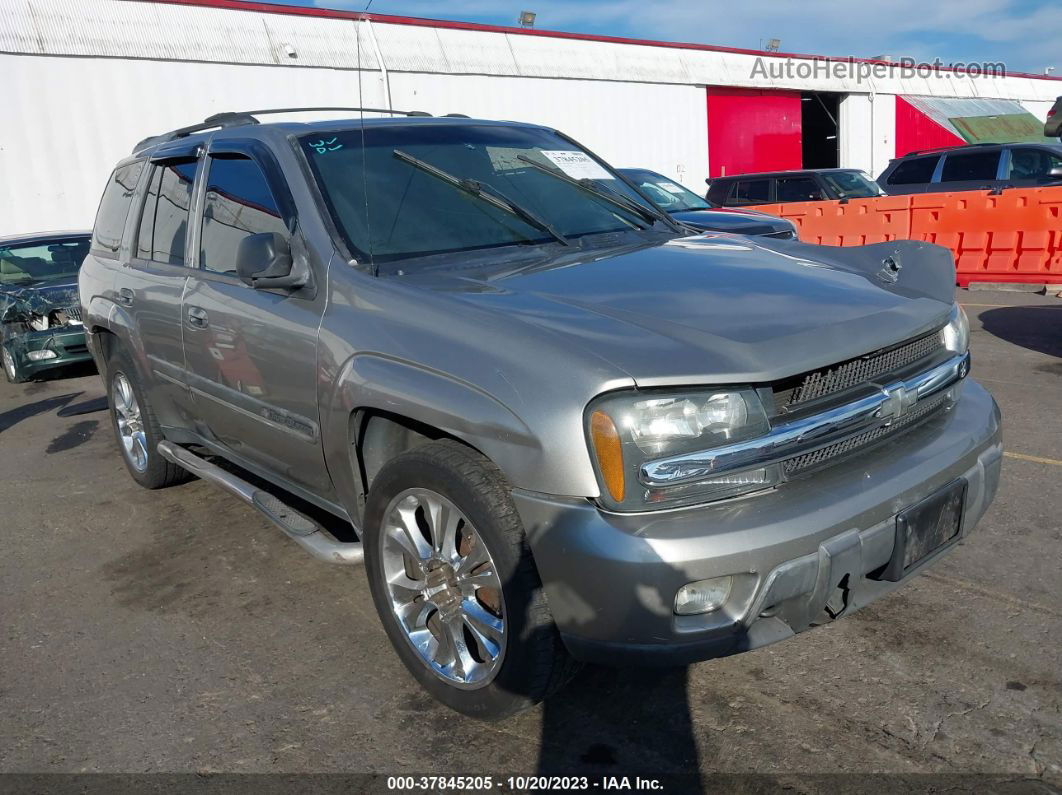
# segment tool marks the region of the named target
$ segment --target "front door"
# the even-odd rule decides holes
[[[201,434],[226,448],[246,463],[280,476],[287,482],[327,498],[332,490],[321,447],[317,398],[317,336],[324,305],[325,290],[307,296],[305,291],[257,290],[244,283],[236,275],[236,253],[241,239],[253,234],[276,231],[287,236],[294,225],[292,202],[277,169],[262,166],[269,153],[252,145],[232,141],[212,144],[207,160],[198,241],[198,267],[188,278],[183,304],[183,332],[188,385],[197,408]]]

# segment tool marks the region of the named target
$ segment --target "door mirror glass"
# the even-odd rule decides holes
[[[277,232],[267,232],[245,236],[238,245],[236,259],[236,269],[238,277],[247,284],[253,287],[272,287],[293,286],[287,283],[291,276],[292,266],[292,258],[288,240]]]
[[[1057,179],[1062,179],[1062,165],[1051,168],[1048,174],[1050,178]]]

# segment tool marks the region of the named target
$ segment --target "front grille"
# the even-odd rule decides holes
[[[944,407],[948,399],[948,393],[944,392],[918,402],[903,416],[889,425],[879,427],[812,452],[791,458],[782,462],[783,473],[788,477],[835,463],[837,459],[860,451],[877,442],[911,429],[932,416]]]
[[[63,311],[68,319],[73,320],[78,322],[82,322],[82,316],[81,307],[77,305],[73,305],[64,308]]]
[[[817,399],[841,392],[904,369],[922,360],[926,360],[944,350],[940,332],[934,332],[913,340],[835,365],[800,375],[774,385],[775,406],[779,413],[792,410],[801,405]]]

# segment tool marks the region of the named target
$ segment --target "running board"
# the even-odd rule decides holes
[[[314,520],[291,507],[271,493],[259,488],[182,447],[168,441],[161,441],[156,450],[167,460],[185,469],[200,478],[222,487],[259,511],[314,557],[325,562],[344,565],[358,565],[364,562],[363,546],[358,542],[339,542]]]

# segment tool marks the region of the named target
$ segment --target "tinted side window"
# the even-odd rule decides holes
[[[286,233],[286,228],[276,202],[264,174],[258,164],[248,158],[215,158],[211,159],[203,217],[200,266],[214,272],[234,274],[237,249],[242,239],[253,234],[271,232]]]
[[[817,201],[823,198],[822,192],[814,179],[806,177],[793,177],[789,178],[778,178],[777,183],[777,201],[782,202]]]
[[[761,204],[770,202],[770,180],[764,179],[762,180],[748,180],[735,182],[726,204],[731,205]]]
[[[1029,179],[1036,180],[1048,177],[1051,170],[1062,166],[1062,155],[1057,155],[1045,149],[1018,148],[1011,151],[1010,173],[1007,178],[1014,179]]]
[[[92,242],[92,250],[104,256],[114,257],[118,253],[134,190],[143,169],[143,160],[122,166],[116,169],[109,179],[101,200],[95,221]]]
[[[996,177],[1000,154],[999,150],[990,152],[980,152],[965,154],[950,155],[946,157],[942,171],[941,182],[976,180],[994,180]]]
[[[184,265],[189,212],[197,167],[197,161],[156,166],[152,174],[140,221],[137,248],[137,257],[167,264]]]
[[[900,185],[930,183],[933,175],[939,160],[939,156],[914,158],[901,162],[886,181],[890,184]]]

